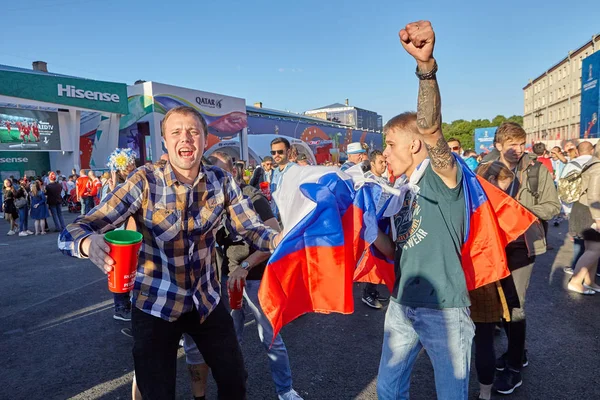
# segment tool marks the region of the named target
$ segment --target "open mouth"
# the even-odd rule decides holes
[[[192,159],[194,154],[193,150],[188,148],[183,148],[178,150],[178,154],[181,159]]]

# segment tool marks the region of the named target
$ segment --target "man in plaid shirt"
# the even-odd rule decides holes
[[[175,397],[176,365],[178,343],[182,333],[187,333],[193,338],[213,373],[219,392],[219,398],[246,399],[246,372],[231,318],[220,300],[220,291],[215,269],[215,236],[224,214],[228,214],[235,230],[259,251],[272,251],[280,239],[276,232],[262,224],[251,205],[231,176],[219,168],[206,166],[201,163],[208,131],[204,117],[191,107],[175,107],[166,114],[161,124],[163,139],[170,160],[164,164],[145,166],[137,169],[126,182],[114,189],[92,213],[79,218],[60,235],[59,248],[66,254],[81,258],[88,258],[106,273],[110,271],[114,262],[109,255],[109,248],[103,238],[103,234],[121,225],[131,216],[135,220],[143,239],[133,293],[132,329],[134,341],[133,353],[137,383],[144,399],[169,399]]]

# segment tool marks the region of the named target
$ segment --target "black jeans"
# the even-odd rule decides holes
[[[496,360],[494,344],[495,327],[497,323],[481,323],[475,322],[475,326],[476,328],[474,340],[475,344],[475,364],[479,383],[485,385],[489,385],[493,384],[495,372],[495,364]]]
[[[136,381],[144,400],[158,400],[175,399],[177,352],[182,333],[187,333],[193,338],[206,362],[211,369],[218,388],[218,398],[230,400],[246,399],[246,383],[247,375],[244,365],[243,356],[236,337],[232,319],[221,301],[205,321],[201,325],[199,313],[195,310],[182,315],[178,320],[170,322],[146,313],[134,307],[132,311],[132,329],[134,341],[133,351]]]
[[[366,295],[371,295],[373,296],[377,294],[378,293],[377,289],[377,285],[370,283],[365,283],[363,287],[363,296]]]
[[[535,257],[529,257],[528,252],[526,247],[513,246],[509,245],[506,250],[508,267],[511,271],[511,277],[514,283],[514,288],[520,304],[520,308],[510,308],[511,321],[504,324],[505,329],[508,339],[507,362],[510,368],[519,371],[522,369],[522,364],[524,356],[526,332],[525,300],[535,259]]]

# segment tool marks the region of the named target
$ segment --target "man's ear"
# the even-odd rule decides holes
[[[418,153],[421,149],[423,145],[423,144],[420,139],[416,139],[416,138],[411,141],[410,150],[412,154],[414,154]]]

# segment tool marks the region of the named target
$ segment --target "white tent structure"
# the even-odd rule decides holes
[[[263,157],[270,155],[271,145],[271,141],[278,137],[282,137],[288,140],[291,144],[292,148],[296,150],[298,154],[305,154],[312,165],[316,165],[316,160],[312,151],[308,145],[304,141],[290,137],[272,134],[253,134],[247,136],[248,144],[248,151],[251,163],[260,164]],[[216,151],[221,151],[225,152],[237,160],[241,159],[240,154],[239,138],[235,138],[232,140],[222,141],[215,145],[205,152],[206,158]]]

